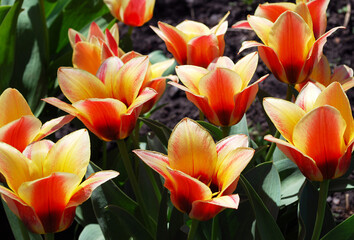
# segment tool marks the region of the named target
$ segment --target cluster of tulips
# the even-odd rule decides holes
[[[225,232],[243,223],[238,215],[243,213],[244,202],[250,203],[253,213],[247,212],[253,220],[253,239],[287,239],[287,230],[279,228],[279,207],[300,208],[300,194],[308,183],[315,189],[314,201],[316,214],[303,236],[297,231],[299,238],[318,240],[321,235],[326,240],[341,233],[347,239],[354,235],[353,216],[341,224],[328,230],[322,229],[330,180],[344,177],[350,167],[354,141],[354,122],[350,103],[345,92],[354,86],[353,70],[345,65],[338,66],[332,71],[323,49],[328,37],[342,27],[334,28],[326,32],[328,0],[297,0],[296,3],[285,2],[260,4],[253,15],[249,15],[246,20],[235,23],[232,28],[254,31],[261,41],[244,41],[239,52],[256,47],[258,51],[249,53],[235,63],[224,54],[225,44],[224,37],[228,29],[227,14],[212,29],[199,22],[186,20],[175,27],[161,21],[152,29],[165,43],[168,50],[175,58],[152,63],[149,56],[119,48],[119,25],[113,21],[104,31],[95,21],[90,24],[87,35],[71,28],[68,32],[68,39],[72,49],[72,67],[58,67],[57,82],[66,99],[42,96],[43,101],[69,114],[42,124],[19,91],[9,87],[0,95],[0,104],[3,114],[0,118],[0,193],[4,203],[23,223],[32,239],[44,234],[47,239],[54,239],[54,233],[63,231],[70,227],[75,218],[83,230],[79,239],[130,239],[217,239],[244,236]],[[270,97],[263,98],[263,109],[277,131],[264,137],[265,146],[258,146],[248,135],[245,114],[257,96],[260,82],[267,81],[267,75],[254,81],[253,76],[256,71],[259,57],[278,81],[288,85],[287,100]],[[185,118],[176,125],[172,131],[162,124],[147,118],[154,111],[158,111],[158,102],[165,90],[167,84],[184,91],[187,97],[200,111],[200,121]],[[111,14],[126,25],[139,27],[152,18],[155,0],[104,0]],[[296,198],[288,204],[281,203],[286,197],[284,191],[291,180],[282,177],[280,162],[276,163],[276,154],[281,155],[285,169],[300,172],[300,186],[290,193]],[[90,142],[89,132],[85,129],[77,130],[64,136],[56,142],[43,138],[69,124],[83,125],[102,142],[102,150]],[[246,173],[270,167],[268,171],[258,171],[260,180],[266,187],[258,186]],[[148,125],[155,134],[147,137],[138,133],[142,124]],[[262,195],[273,199],[278,209],[274,215]],[[276,184],[264,182],[269,173],[275,174]],[[95,216],[93,221],[85,217],[85,210]],[[278,184],[278,188],[274,190],[278,200],[274,200],[271,188]],[[15,233],[19,225],[12,225]],[[6,212],[9,219],[12,212]],[[92,195],[91,201],[85,202]]]

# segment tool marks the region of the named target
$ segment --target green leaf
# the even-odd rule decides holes
[[[168,127],[161,123],[148,118],[143,117],[139,117],[139,119],[149,127],[151,128],[151,129],[156,135],[164,146],[167,148],[168,144],[168,140],[172,131],[172,130],[168,128]]]
[[[100,227],[98,224],[90,224],[86,226],[80,234],[79,239],[80,240],[105,240],[104,236]]]
[[[167,203],[168,197],[167,190],[165,187],[162,193],[162,197],[160,202],[160,206],[158,216],[157,228],[156,235],[156,240],[163,240],[168,239],[167,222]]]
[[[245,135],[249,136],[247,121],[246,114],[244,114],[244,115],[240,121],[240,122],[235,125],[231,126],[230,132],[229,135],[240,134],[245,134]]]
[[[321,240],[334,240],[332,239],[339,240],[347,240],[354,239],[354,227],[353,229],[354,223],[354,215],[353,215],[341,223],[325,235]]]
[[[0,6],[0,25],[11,8],[11,6]]]
[[[218,141],[222,139],[222,132],[219,128],[214,125],[204,121],[199,121],[201,120],[197,121],[198,123],[199,124],[204,128],[211,134],[214,139]]]
[[[261,239],[268,240],[279,240],[284,238],[280,230],[271,214],[266,207],[257,193],[252,186],[242,174],[240,177],[240,182],[247,195],[252,207],[254,213],[256,218],[257,226],[258,231]]]
[[[0,26],[0,37],[1,41],[0,48],[0,74],[1,78],[0,85],[0,92],[2,92],[9,86],[13,73],[15,60],[16,36],[16,32],[18,17],[21,10],[21,7],[23,3],[23,0],[17,0],[7,13],[5,17],[4,15],[7,7],[2,7],[2,17],[3,19]]]

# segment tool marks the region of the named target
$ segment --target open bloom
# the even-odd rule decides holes
[[[105,3],[114,17],[127,25],[134,26],[141,26],[152,18],[155,2],[155,0],[104,0]]]
[[[75,68],[79,68],[89,72],[92,74],[96,74],[100,66],[104,60],[112,56],[121,56],[125,53],[118,47],[119,41],[119,34],[118,25],[114,24],[110,30],[106,29],[105,34],[104,34],[95,22],[92,22],[90,26],[89,32],[87,38],[77,31],[70,28],[68,32],[70,43],[73,49],[72,63]]]
[[[311,180],[320,181],[327,179],[333,179],[342,176],[347,170],[350,164],[351,154],[353,150],[354,138],[354,122],[349,101],[344,91],[338,82],[334,82],[322,91],[312,83],[310,83],[302,89],[295,103],[273,98],[265,98],[264,103],[264,107],[268,115],[278,130],[287,141],[281,140],[268,135],[264,139],[276,143],[279,149],[296,164],[304,175]]]
[[[168,24],[161,22],[158,23],[159,28],[151,27],[155,32],[165,43],[168,51],[172,53],[178,64],[185,65],[185,64],[206,67],[216,58],[223,55],[225,46],[224,36],[227,30],[228,23],[225,20],[228,14],[219,22],[219,24],[211,29],[210,29],[202,23],[188,20],[186,20],[174,27]]]
[[[215,144],[210,134],[195,122],[189,119],[185,118],[176,126],[171,135],[168,144],[168,156],[155,152],[143,150],[134,150],[135,153],[148,165],[160,174],[165,180],[165,187],[171,191],[171,200],[175,207],[181,211],[187,213],[192,218],[200,220],[207,220],[213,217],[225,208],[232,208],[237,209],[239,202],[239,198],[238,194],[232,194],[236,188],[240,173],[241,173],[253,156],[254,150],[248,147],[248,137],[245,135],[234,135],[224,139]]]
[[[247,110],[254,100],[258,90],[258,83],[265,79],[265,76],[249,86],[248,85],[256,69],[258,62],[258,54],[255,52],[244,57],[235,64],[227,57],[220,57],[210,64],[207,69],[200,67],[189,65],[180,66],[176,67],[176,73],[184,86],[171,82],[169,83],[185,91],[188,99],[196,105],[200,109],[210,122],[218,126],[231,126],[239,122]]]
[[[290,84],[296,84],[307,80],[315,65],[319,61],[322,54],[323,47],[326,42],[328,36],[332,34],[338,28],[334,28],[322,35],[316,41],[313,31],[310,26],[312,23],[310,12],[304,3],[297,4],[296,11],[286,11],[277,18],[274,23],[266,18],[255,16],[248,16],[248,23],[256,33],[263,43],[263,44],[253,41],[249,41],[243,42],[240,51],[252,47],[257,47],[261,58],[266,65],[278,80]]]
[[[124,64],[118,57],[112,57],[108,59],[103,63],[95,76],[87,72],[80,69],[70,68],[59,68],[58,73],[58,79],[59,85],[63,93],[72,105],[66,103],[56,98],[46,98],[45,101],[77,117],[97,136],[103,140],[108,141],[126,138],[134,128],[138,117],[142,109],[143,105],[157,95],[156,91],[150,88],[140,89],[143,83],[150,64],[147,56],[133,58]]]
[[[296,4],[288,2],[268,3],[260,4],[257,8],[254,15],[255,16],[266,18],[272,22],[275,22],[281,14],[288,10],[293,11],[299,11],[300,16],[299,5],[305,3],[307,7],[311,17],[312,21],[309,21],[309,26],[313,31],[316,39],[320,37],[320,36],[324,34],[327,26],[327,18],[326,11],[330,0],[297,0]],[[240,28],[249,30],[253,29],[247,21],[240,21],[233,25],[232,28]],[[307,14],[303,16],[309,17]]]
[[[102,171],[94,174],[80,184],[80,183],[86,172],[90,157],[90,143],[88,134],[86,130],[79,130],[64,137],[55,144],[48,140],[41,140],[30,145],[21,153],[16,149],[5,143],[0,143],[0,172],[5,176],[9,189],[0,185],[0,192],[2,197],[9,207],[23,222],[32,232],[43,234],[62,231],[69,227],[74,219],[76,207],[89,198],[93,190],[98,186],[110,179],[115,177],[119,174],[114,171]]]
[[[0,107],[2,114],[0,118],[0,142],[4,142],[14,147],[20,151],[22,151],[31,143],[39,140],[56,131],[73,119],[73,117],[69,115],[53,119],[42,125],[41,121],[34,116],[29,106],[24,98],[18,90],[10,88],[8,88],[0,95]]]

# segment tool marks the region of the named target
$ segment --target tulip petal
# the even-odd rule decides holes
[[[223,196],[207,200],[203,200],[205,201],[200,200],[194,201],[192,205],[192,209],[189,215],[190,218],[199,220],[200,221],[205,221],[210,219],[217,215],[217,214],[225,208],[228,208],[237,209],[240,201],[238,193],[234,195]]]
[[[255,16],[262,17],[267,19],[271,21],[271,22],[275,22],[281,14],[288,10],[294,10],[296,6],[295,4],[286,2],[282,2],[284,3],[268,3],[260,4],[257,8],[255,12]]]
[[[301,108],[306,112],[308,112],[312,110],[315,106],[314,105],[317,99],[321,92],[321,89],[314,84],[310,82],[303,87],[303,88],[296,99],[295,104],[299,106]]]
[[[325,86],[327,86],[330,84],[331,78],[331,71],[329,63],[327,59],[323,54],[321,58],[319,61],[314,67],[311,73],[310,78],[312,80],[320,83]]]
[[[81,41],[85,41],[86,38],[80,33],[77,31],[73,29],[69,28],[68,33],[68,37],[72,48],[74,49],[76,43]]]
[[[169,59],[164,61],[158,62],[156,63],[151,65],[151,73],[152,71],[151,79],[153,79],[161,77],[165,71],[175,63],[175,60],[173,59]]]
[[[210,134],[195,122],[187,118],[185,118],[175,126],[168,143],[168,155],[170,167],[174,169],[179,170],[193,177],[206,184],[210,181],[215,169],[217,157],[216,146]]]
[[[82,41],[75,44],[74,49],[72,60],[74,68],[78,68],[87,71],[94,75],[97,71],[101,63],[101,48],[98,46],[94,44],[88,42],[84,42]]]
[[[117,38],[114,37],[109,30],[106,30],[105,33],[106,38],[109,48],[112,52],[114,56],[119,56],[119,50],[118,46],[119,40],[119,35],[117,35]],[[118,39],[118,41],[115,40]]]
[[[122,9],[124,9],[123,13],[121,10],[121,12],[123,15],[124,22],[126,25],[135,26],[142,26],[145,22],[149,20],[150,19],[145,19],[145,16],[146,0],[132,0],[128,1],[122,1]]]
[[[20,151],[23,151],[27,145],[34,141],[35,137],[38,133],[42,125],[39,119],[38,119],[32,115],[28,115],[22,117],[15,121],[11,122],[0,128],[0,141],[8,144],[12,146]]]
[[[209,72],[207,69],[201,67],[189,65],[185,65],[181,66],[177,66],[176,68],[176,72],[180,80],[191,92],[195,94],[199,94],[199,82],[201,78]],[[178,84],[174,84],[170,83],[175,86]]]
[[[50,150],[43,164],[43,176],[48,176],[54,172],[62,172],[71,173],[77,175],[81,180],[85,174],[90,158],[90,141],[88,133],[86,129],[82,129],[69,134],[60,139]]]
[[[248,22],[257,35],[265,45],[268,45],[269,37],[271,30],[274,24],[269,20],[265,18],[256,16],[249,15],[247,19],[248,19]]]
[[[88,34],[88,38],[90,38],[94,36],[95,37],[103,41],[104,41],[105,38],[103,33],[101,29],[99,27],[95,22],[92,22],[90,26]]]
[[[215,58],[208,66],[207,70],[211,71],[217,68],[218,67],[232,69],[234,67],[234,63],[233,62],[230,58],[223,56],[221,57]]]
[[[313,27],[312,17],[308,8],[306,4],[304,3],[299,3],[296,5],[296,9],[295,7],[294,12],[300,15],[307,24],[312,31]]]
[[[37,141],[55,132],[65,125],[71,122],[75,117],[76,116],[67,115],[53,119],[49,121],[44,124],[43,125],[40,130],[37,134],[33,141]]]
[[[238,135],[233,135],[225,138],[220,141],[216,144],[217,154],[218,152],[218,158],[225,158],[223,157],[226,153],[227,155],[230,151],[240,147],[248,147],[249,143],[249,140],[247,135],[241,134],[236,134]]]
[[[334,68],[333,75],[332,74],[331,79],[332,83],[334,81],[340,82],[342,85],[343,87],[343,82],[346,81],[348,81],[350,79],[352,81],[354,80],[353,77],[353,69],[345,65],[341,65]]]
[[[58,99],[53,97],[48,97],[50,98],[41,99],[44,101],[66,112],[74,116],[77,116],[78,112],[78,110],[76,109],[71,105],[64,102]]]
[[[345,174],[350,166],[351,161],[351,157],[354,147],[354,141],[352,141],[347,147],[344,154],[341,157],[338,162],[337,168],[336,170],[333,178],[337,178],[340,177]]]
[[[324,107],[319,107],[310,112],[302,118],[294,128],[293,137],[293,143],[299,150],[315,160],[318,167],[322,172],[324,179],[329,179],[333,178],[339,159],[343,154],[346,148],[343,137],[346,126],[346,124],[339,111],[331,106],[322,106]]]
[[[235,65],[232,70],[236,72],[241,78],[243,82],[242,89],[246,88],[248,84],[251,80],[256,70],[258,63],[258,53],[256,52],[254,52],[247,55],[238,61]]]
[[[133,150],[134,153],[150,167],[160,174],[161,176],[165,178],[165,179],[169,177],[169,173],[167,169],[170,165],[169,166],[169,161],[167,156],[160,153],[149,151],[148,151],[137,149],[138,150]]]
[[[78,186],[71,198],[66,208],[80,205],[82,203],[88,199],[96,188],[104,183],[109,180],[118,176],[119,174],[118,172],[110,170],[106,171],[101,171],[93,174]]]
[[[89,98],[103,98],[107,97],[108,93],[106,91],[104,84],[96,77],[88,72],[84,71],[80,69],[66,68],[59,68],[58,73],[58,81],[61,89],[64,94],[72,103]]]
[[[313,24],[313,29],[316,39],[320,37],[325,31],[327,26],[327,21],[326,10],[328,6],[329,2],[329,0],[318,0],[314,1],[310,1],[306,4],[310,12],[312,18]]]
[[[218,45],[218,40],[216,36],[217,35],[211,34],[209,35],[204,35],[197,37],[194,38],[188,42],[187,47],[187,64],[192,65],[200,66],[206,68],[215,58],[220,56],[220,53]]]
[[[11,122],[20,118],[25,115],[33,115],[33,114],[28,104],[24,98],[18,90],[12,88],[8,88],[1,94],[0,99],[0,112],[2,112],[3,113],[0,119],[0,127],[1,127]]]
[[[320,170],[317,166],[315,161],[289,143],[279,139],[275,138],[270,135],[268,135],[264,137],[265,140],[276,143],[277,147],[291,160],[297,165],[299,169],[304,175],[306,177],[311,180],[318,181],[323,181],[323,176]]]
[[[266,112],[268,116],[284,138],[290,142],[294,141],[292,138],[294,129],[299,120],[305,115],[305,111],[295,104],[281,99],[271,98],[265,98],[263,101],[263,105]]]
[[[52,173],[50,176],[30,182],[25,182],[19,187],[18,192],[20,198],[29,205],[33,207],[43,225],[44,230],[48,233],[55,232],[59,229],[60,223],[67,204],[75,188],[77,187],[81,180],[74,174],[67,173],[61,172],[63,173]]]

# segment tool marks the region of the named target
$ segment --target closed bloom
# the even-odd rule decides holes
[[[96,76],[80,69],[70,68],[59,68],[58,73],[58,79],[59,85],[63,93],[72,105],[66,103],[56,98],[46,98],[45,101],[80,119],[93,133],[104,141],[108,141],[126,138],[134,128],[138,117],[142,109],[144,104],[153,98],[157,95],[156,91],[150,88],[141,89],[145,79],[150,64],[147,56],[145,57],[136,57],[124,63],[118,57],[112,57],[108,59],[103,63],[98,71]]]
[[[322,54],[323,47],[326,42],[328,36],[332,34],[338,28],[334,28],[322,35],[316,41],[312,27],[312,19],[309,10],[305,4],[302,3],[297,5],[295,11],[285,11],[273,22],[265,18],[256,16],[248,16],[248,23],[256,33],[263,43],[263,44],[253,41],[249,41],[243,42],[240,51],[252,47],[257,47],[261,58],[266,65],[277,79],[285,83],[292,84],[301,83],[308,79],[314,67],[318,62]]]
[[[210,64],[207,69],[200,67],[189,65],[180,66],[176,67],[176,72],[183,85],[171,82],[169,83],[185,91],[188,99],[192,102],[200,109],[210,122],[218,126],[231,126],[239,122],[242,118],[244,114],[253,102],[258,91],[258,83],[264,80],[266,76],[263,77],[249,86],[248,85],[256,69],[258,62],[258,54],[255,52],[244,57],[235,64],[227,57],[220,57]]]
[[[29,145],[22,153],[16,149],[5,143],[0,143],[0,172],[5,176],[9,189],[0,185],[0,192],[2,197],[9,207],[23,222],[31,231],[40,234],[57,232],[62,231],[69,227],[74,219],[76,207],[88,199],[95,188],[110,179],[115,177],[119,174],[114,171],[105,171],[97,172],[81,183],[82,179],[86,172],[90,157],[90,143],[88,134],[86,130],[79,130],[62,138],[55,144],[48,140],[42,140]]]
[[[119,42],[119,34],[118,25],[114,24],[110,30],[106,29],[104,34],[95,22],[92,22],[90,26],[89,32],[87,38],[80,33],[73,29],[69,29],[68,35],[73,51],[72,61],[75,68],[79,68],[89,72],[92,74],[96,74],[100,66],[104,60],[110,57],[115,56],[121,57],[124,53],[118,46]]]
[[[286,141],[275,138],[269,135],[264,138],[269,141],[275,142],[280,150],[297,165],[302,173],[311,180],[318,181],[337,178],[343,175],[347,170],[350,164],[351,154],[353,150],[354,138],[354,122],[349,101],[344,91],[338,82],[334,82],[322,91],[315,84],[310,83],[301,90],[295,103],[279,99],[271,98],[264,99],[264,107],[268,115],[274,124]]]
[[[0,142],[4,142],[12,146],[20,151],[22,151],[31,143],[39,140],[56,131],[69,122],[74,118],[72,116],[68,115],[51,120],[42,125],[41,121],[34,116],[29,106],[24,98],[18,90],[10,88],[8,88],[0,95],[0,107],[2,114],[0,118]]]
[[[152,18],[155,2],[155,0],[103,0],[109,9],[112,15],[117,19],[127,25],[134,26],[141,26]]]
[[[183,65],[187,64],[190,65],[194,65],[202,67],[207,67],[214,59],[223,55],[225,46],[224,36],[227,30],[228,24],[225,20],[228,15],[228,13],[219,23],[218,25],[210,29],[202,23],[188,20],[186,20],[174,27],[166,23],[160,22],[158,24],[159,28],[151,27],[155,32],[165,43],[168,51],[172,53],[178,64]]]
[[[207,220],[213,217],[225,208],[232,208],[237,209],[239,204],[239,195],[233,193],[236,188],[240,173],[241,173],[253,156],[254,150],[248,147],[248,137],[245,135],[234,135],[224,139],[215,144],[210,134],[195,122],[186,118],[177,124],[170,137],[168,144],[168,154],[167,156],[160,153],[143,150],[134,150],[135,153],[148,165],[160,174],[165,180],[165,187],[171,191],[171,200],[175,207],[181,211],[187,213],[191,218],[199,220]]]

